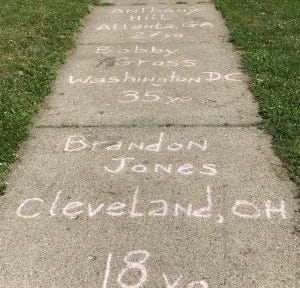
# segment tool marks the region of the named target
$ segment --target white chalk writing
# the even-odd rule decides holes
[[[155,46],[147,47],[146,48],[139,45],[136,45],[132,48],[116,48],[112,46],[98,46],[96,49],[96,54],[101,54],[105,55],[116,54],[125,55],[130,53],[137,54],[143,54],[160,55],[163,57],[168,57],[177,53],[179,49],[171,49],[163,48]]]
[[[164,8],[149,6],[151,7],[143,7],[139,9],[127,9],[117,8],[112,10],[111,14],[117,14],[115,15],[122,14],[153,14],[157,13],[162,14],[180,14],[180,13],[186,16],[189,16],[196,13],[197,12],[202,10],[199,8],[194,7],[181,9],[179,8],[175,9],[169,8]]]
[[[220,224],[225,223],[225,217],[213,210],[213,197],[211,189],[208,185],[205,192],[197,192],[197,199],[202,199],[201,203],[187,203],[186,200],[175,200],[169,201],[165,199],[143,199],[140,195],[140,188],[136,187],[133,193],[131,202],[125,201],[120,201],[109,203],[102,202],[96,203],[77,201],[64,203],[62,191],[58,191],[51,203],[43,199],[34,197],[26,199],[19,205],[16,211],[16,215],[21,218],[28,220],[39,219],[44,216],[53,218],[63,216],[69,219],[76,219],[83,214],[89,219],[100,217],[118,218],[125,217],[133,220],[146,217],[155,218],[160,218],[171,217],[179,220],[183,217],[192,219],[213,220]],[[279,219],[288,219],[288,211],[284,200],[280,200],[279,206],[277,202],[268,199],[262,204],[263,205],[245,200],[238,199],[233,202],[229,211],[233,217],[250,220],[255,220],[262,219],[266,220]]]
[[[74,85],[75,84],[88,84],[127,83],[149,83],[153,86],[159,87],[167,83],[195,84],[205,83],[212,83],[218,81],[223,81],[238,82],[242,81],[242,73],[236,72],[226,74],[222,74],[218,72],[201,72],[202,75],[191,77],[193,76],[182,76],[173,71],[170,76],[163,77],[149,76],[145,77],[132,75],[127,71],[121,76],[100,77],[102,78],[92,76],[76,77],[72,75],[69,76],[69,83]]]
[[[142,288],[149,280],[149,274],[147,266],[150,265],[151,255],[147,250],[135,250],[127,253],[123,259],[125,266],[117,275],[117,279],[113,279],[111,276],[111,269],[114,258],[114,254],[110,253],[108,254],[104,276],[102,284],[102,288],[116,287],[127,288]],[[170,277],[166,273],[162,273],[160,279],[162,283],[161,283],[159,287],[172,288],[179,288],[186,281],[183,281],[184,276],[180,275],[175,277],[176,279],[171,282]],[[203,280],[198,281],[189,281],[186,287],[189,288],[209,288],[207,281]],[[128,275],[129,276],[135,275],[134,279],[129,285],[125,279],[130,278],[125,276]]]
[[[176,30],[179,28],[174,24],[168,23],[162,23],[158,21],[154,24],[120,24],[116,23],[112,24],[102,24],[97,27],[98,32],[99,31],[105,30],[114,31],[135,30],[166,30],[171,29]],[[194,21],[192,22],[184,23],[183,22],[182,27],[189,28],[198,28],[213,27],[213,24],[209,22],[198,22]]]
[[[89,150],[96,151],[99,149],[109,151],[117,151],[121,150],[126,151],[132,151],[137,150],[142,151],[155,152],[157,153],[163,151],[163,150],[173,152],[184,150],[189,151],[195,149],[202,151],[206,151],[208,148],[208,140],[204,139],[201,141],[197,140],[193,141],[188,139],[185,143],[172,142],[172,141],[167,142],[164,131],[159,133],[158,139],[153,142],[155,143],[146,143],[143,141],[128,141],[126,142],[122,140],[112,141],[107,140],[95,141],[89,141],[85,136],[79,135],[72,135],[68,137],[64,149],[65,152],[76,152],[84,150]]]
[[[138,102],[144,103],[148,103],[161,102],[166,105],[181,103],[190,102],[193,100],[192,97],[179,97],[169,96],[163,97],[159,95],[161,93],[158,91],[147,91],[143,93],[141,93],[138,91],[124,91],[122,92],[121,93],[121,97],[118,101],[119,103],[126,104]]]

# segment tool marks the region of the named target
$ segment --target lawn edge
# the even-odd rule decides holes
[[[86,6],[86,11],[84,16],[79,20],[78,24],[78,28],[74,30],[70,38],[70,47],[63,52],[63,59],[60,63],[56,63],[52,65],[51,71],[55,74],[50,84],[50,90],[48,94],[44,96],[42,100],[36,107],[35,111],[32,116],[29,123],[26,127],[26,132],[24,136],[19,143],[17,148],[15,151],[15,158],[13,162],[6,164],[4,172],[0,173],[0,197],[5,195],[7,188],[9,184],[9,180],[11,172],[18,164],[22,157],[21,156],[26,148],[27,142],[29,139],[31,134],[31,130],[33,129],[38,118],[43,109],[47,109],[51,95],[53,95],[53,88],[59,71],[73,52],[76,47],[79,36],[80,36],[81,30],[84,26],[88,16],[96,6],[97,0],[92,0],[91,3]]]
[[[244,59],[243,57],[246,52],[236,41],[233,35],[233,30],[228,24],[229,19],[226,14],[223,10],[220,4],[219,4],[214,0],[210,3],[213,3],[218,11],[222,14],[222,16],[225,21],[225,25],[229,32],[229,38],[228,42],[234,46],[235,52],[239,53],[240,59],[241,68],[243,72],[247,76],[248,82],[248,88],[252,95],[254,99],[258,104],[259,111],[259,115],[263,121],[258,125],[258,128],[271,137],[271,141],[272,149],[277,157],[281,160],[282,168],[286,170],[288,174],[289,179],[297,185],[297,189],[294,194],[294,198],[300,198],[300,176],[297,176],[296,169],[288,157],[284,155],[284,152],[280,146],[276,141],[269,125],[266,118],[262,116],[261,109],[261,104],[258,97],[256,92],[251,88],[252,78],[249,73],[245,66]]]

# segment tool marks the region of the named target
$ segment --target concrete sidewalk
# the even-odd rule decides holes
[[[280,161],[273,153],[270,137],[257,128],[261,120],[257,113],[257,104],[248,89],[247,80],[240,67],[240,58],[228,40],[228,31],[220,14],[209,0],[180,5],[172,1],[125,1],[115,1],[116,6],[100,6],[93,8],[78,39],[78,45],[60,71],[45,108],[40,114],[32,130],[31,136],[21,151],[21,160],[15,165],[9,179],[8,191],[0,202],[0,287],[111,288],[296,288],[297,238],[294,232],[295,203],[292,196],[296,186],[290,180]]]

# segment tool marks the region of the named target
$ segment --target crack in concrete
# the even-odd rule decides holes
[[[77,44],[79,46],[83,46],[102,45],[140,45],[145,45],[145,42],[106,42],[92,42],[86,43],[82,42]],[[212,42],[208,41],[189,41],[185,42],[160,42],[159,44],[163,45],[174,44],[178,45],[195,44],[212,44]],[[226,41],[222,41],[225,42],[223,43],[230,44],[230,43]],[[152,44],[155,45],[155,43]]]
[[[41,129],[48,129],[46,128],[52,129],[75,128],[98,128],[102,129],[125,128],[156,128],[154,127],[161,128],[199,128],[203,127],[208,128],[248,128],[257,127],[262,123],[260,122],[255,122],[257,123],[235,124],[231,124],[227,123],[221,124],[167,124],[169,123],[163,124],[148,125],[132,124],[110,124],[81,125],[77,124],[55,125],[38,125],[34,126],[34,128]]]

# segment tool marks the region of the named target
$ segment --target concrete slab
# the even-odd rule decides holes
[[[296,239],[291,230],[294,213],[291,191],[295,188],[284,174],[279,161],[271,152],[269,139],[255,128],[168,128],[150,127],[127,129],[129,128],[76,128],[36,129],[32,131],[32,137],[22,152],[21,160],[16,166],[9,180],[9,191],[0,203],[1,254],[0,269],[0,286],[13,287],[45,287],[121,287],[117,282],[123,280],[127,285],[137,283],[141,276],[133,270],[123,270],[126,266],[123,259],[128,252],[142,250],[128,257],[130,261],[137,261],[149,254],[149,258],[145,263],[147,278],[144,287],[166,287],[166,277],[171,284],[178,280],[185,287],[193,287],[193,281],[201,281],[202,287],[271,287],[276,284],[279,288],[293,287],[296,257]],[[133,157],[126,160],[126,167],[115,173],[120,157]],[[193,213],[189,218],[184,210],[191,203]],[[176,202],[182,207],[176,216],[175,210]],[[275,211],[281,204],[285,206],[279,211]],[[107,286],[102,283],[107,275]],[[107,259],[112,259],[107,267]],[[161,208],[168,206],[168,211]]]
[[[79,43],[84,44],[115,43],[183,43],[213,42],[224,41],[228,36],[228,32],[221,15],[215,8],[214,3],[204,3],[193,5],[157,5],[151,6],[147,5],[143,6],[136,5],[130,6],[103,6],[92,9],[94,10],[87,18],[86,24],[79,38]]]
[[[246,78],[240,69],[239,58],[233,51],[231,44],[226,43],[216,43],[213,47],[209,44],[186,44],[175,45],[163,44],[156,45],[140,44],[118,44],[80,45],[65,64],[55,83],[54,92],[46,109],[41,115],[38,125],[92,125],[115,124],[130,125],[165,124],[206,125],[243,124],[256,123],[260,121],[257,112],[257,106],[247,86]]]

